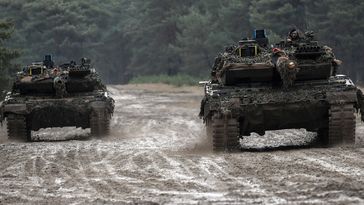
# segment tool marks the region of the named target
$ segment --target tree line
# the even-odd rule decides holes
[[[272,43],[287,35],[288,31],[293,28],[316,31],[317,39],[333,48],[337,58],[343,60],[342,72],[349,75],[356,81],[364,81],[364,74],[360,66],[364,64],[364,20],[364,1],[360,0],[191,0],[85,0],[81,1],[73,0],[0,0],[0,20],[11,23],[0,23],[0,29],[5,28],[12,30],[10,25],[14,25],[14,31],[10,40],[10,35],[0,33],[1,59],[1,73],[9,64],[10,60],[16,57],[18,53],[3,48],[20,49],[20,57],[14,62],[18,64],[27,64],[33,61],[40,60],[44,54],[52,54],[57,62],[63,62],[87,57],[91,58],[104,79],[109,83],[126,83],[134,77],[158,74],[172,75],[179,74],[186,74],[206,78],[217,53],[223,50],[226,45],[236,44],[241,38],[251,36],[254,29],[266,28]]]
[[[6,96],[6,91],[10,86],[12,79],[11,80],[12,75],[16,72],[19,67],[18,65],[12,63],[11,61],[19,57],[19,51],[14,49],[7,48],[6,43],[7,40],[9,40],[13,32],[13,24],[8,22],[2,21],[0,21],[0,92],[0,99],[2,99]]]

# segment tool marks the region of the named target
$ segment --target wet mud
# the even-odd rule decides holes
[[[90,137],[89,130],[71,128],[61,129],[45,129],[33,134],[38,142],[31,143],[7,140],[4,126],[0,132],[0,204],[18,203],[39,204],[135,204],[299,204],[364,204],[364,152],[363,143],[364,125],[358,121],[357,129],[357,141],[359,145],[333,148],[304,148],[315,139],[315,133],[310,133],[303,130],[284,130],[268,132],[263,137],[256,134],[244,137],[240,142],[245,150],[234,153],[211,153],[209,141],[206,137],[203,122],[197,117],[203,88],[183,87],[178,88],[162,85],[128,85],[126,86],[109,86],[110,91],[116,101],[115,111],[112,122],[112,132],[109,137],[98,139]],[[255,148],[262,151],[246,151]],[[282,147],[290,147],[290,149],[279,149]]]

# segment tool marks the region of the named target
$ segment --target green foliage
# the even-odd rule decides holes
[[[139,76],[132,78],[129,83],[134,84],[142,84],[157,83],[161,83],[168,84],[176,86],[191,85],[198,85],[200,78],[198,78],[188,75],[184,74],[170,75],[165,75],[160,75]]]
[[[322,44],[326,44],[333,48],[337,58],[343,60],[343,64],[340,72],[347,74],[357,82],[364,80],[364,73],[362,67],[364,63],[364,52],[362,48],[364,47],[364,23],[363,25],[364,17],[363,11],[364,7],[364,2],[360,0],[324,0],[320,1],[312,0],[258,0],[253,2],[250,8],[251,14],[251,22],[255,25],[270,29],[274,33],[282,36],[287,33],[289,28],[294,27],[305,30],[313,30],[316,34],[317,38]]]
[[[284,35],[287,34],[289,29],[297,27],[297,28],[306,29],[306,13],[304,1],[305,0],[258,0],[256,1],[252,1],[252,4],[250,8],[250,13],[251,21],[253,25],[258,26],[262,28],[266,28],[274,31],[280,35]]]
[[[327,11],[325,17],[318,9],[311,9],[309,14],[312,21],[310,28],[314,30],[319,30],[318,37],[324,41],[327,44],[334,47],[336,56],[344,61],[341,72],[349,75],[356,81],[364,81],[362,65],[364,64],[364,50],[363,52],[364,44],[364,33],[363,35],[364,27],[364,15],[362,11],[364,10],[364,2],[360,0],[345,0],[341,1],[329,0],[325,0],[326,9]]]
[[[242,37],[251,37],[253,29],[267,28],[271,43],[285,37],[291,28],[296,27],[304,30],[309,29],[317,32],[318,39],[333,48],[338,58],[344,61],[343,72],[348,74],[356,80],[364,80],[363,71],[360,67],[363,63],[364,25],[364,2],[360,0],[237,0],[119,0],[85,0],[81,1],[71,0],[0,0],[0,18],[10,18],[14,23],[16,31],[8,45],[15,48],[22,48],[22,55],[18,62],[24,64],[40,60],[44,54],[52,54],[57,63],[72,60],[78,60],[82,57],[90,57],[105,80],[111,83],[125,83],[136,76],[162,75],[174,75],[182,73],[199,77],[207,76],[217,53],[222,51],[226,45],[236,44]]]
[[[125,26],[132,29],[126,31],[131,40],[131,47],[132,57],[128,66],[129,70],[133,71],[137,75],[148,75],[158,73],[163,73],[174,74],[179,71],[174,68],[177,68],[179,59],[178,54],[173,50],[171,45],[176,44],[177,26],[177,20],[179,15],[183,15],[185,8],[189,5],[188,1],[172,0],[151,0],[147,1],[143,0],[136,0],[131,3],[129,12],[131,12],[131,19]]]
[[[217,53],[221,51],[226,45],[236,43],[243,35],[248,36],[251,32],[251,28],[248,15],[249,3],[237,0],[211,1],[200,1],[200,4],[193,5],[184,16],[180,16],[177,24],[180,31],[177,35],[177,42],[175,46],[176,52],[179,53],[181,60],[181,70],[186,73],[201,75],[207,75]]]
[[[16,50],[10,49],[6,47],[5,43],[10,39],[13,29],[13,24],[9,22],[5,21],[0,21],[0,89],[1,93],[0,94],[0,98],[3,98],[4,94],[4,90],[9,89],[10,85],[10,77],[15,71],[16,66],[11,64],[11,61],[19,56],[19,52]]]

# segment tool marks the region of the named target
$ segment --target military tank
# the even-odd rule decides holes
[[[311,31],[298,38],[284,40],[273,48],[268,46],[268,39],[264,30],[255,30],[253,40],[245,39],[239,42],[239,46],[231,46],[226,48],[224,53],[218,55],[211,72],[211,80],[205,82],[205,95],[201,103],[200,116],[205,122],[207,134],[212,139],[213,151],[231,151],[240,148],[239,139],[254,132],[262,135],[269,130],[304,128],[308,131],[317,132],[319,144],[326,146],[333,146],[344,143],[355,143],[356,112],[360,110],[363,117],[363,94],[346,75],[336,75],[340,61],[336,60],[330,48],[319,44],[314,38]]]
[[[9,92],[0,106],[1,122],[6,118],[7,124],[8,138],[24,139],[28,141],[32,141],[31,131],[37,131],[42,128],[59,127],[79,127],[85,129],[90,127],[92,136],[102,137],[108,134],[110,121],[114,108],[114,100],[109,96],[105,86],[102,83],[95,69],[91,67],[91,60],[84,58],[81,59],[81,64],[77,65],[75,61],[57,66],[55,66],[50,55],[47,55],[43,62],[36,62],[25,67],[22,71],[17,73],[11,92]]]

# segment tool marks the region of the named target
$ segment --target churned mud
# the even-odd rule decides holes
[[[257,152],[244,150],[237,153],[212,153],[204,129],[203,123],[198,117],[199,105],[202,95],[202,88],[192,87],[182,87],[178,88],[162,85],[129,85],[125,86],[109,86],[110,91],[116,101],[116,108],[112,122],[112,135],[106,138],[98,139],[89,137],[89,131],[72,128],[60,129],[45,129],[33,134],[39,142],[29,143],[6,140],[5,126],[0,133],[0,204],[16,203],[45,204],[135,204],[298,204],[364,204],[364,149],[362,145],[324,149],[320,148],[302,148],[314,140],[316,134],[300,130],[284,130],[268,132],[263,136],[253,134],[242,139],[241,143],[243,148],[274,148],[284,146],[295,147],[289,150],[271,149]],[[357,134],[357,141],[363,143],[364,125],[358,121]]]

